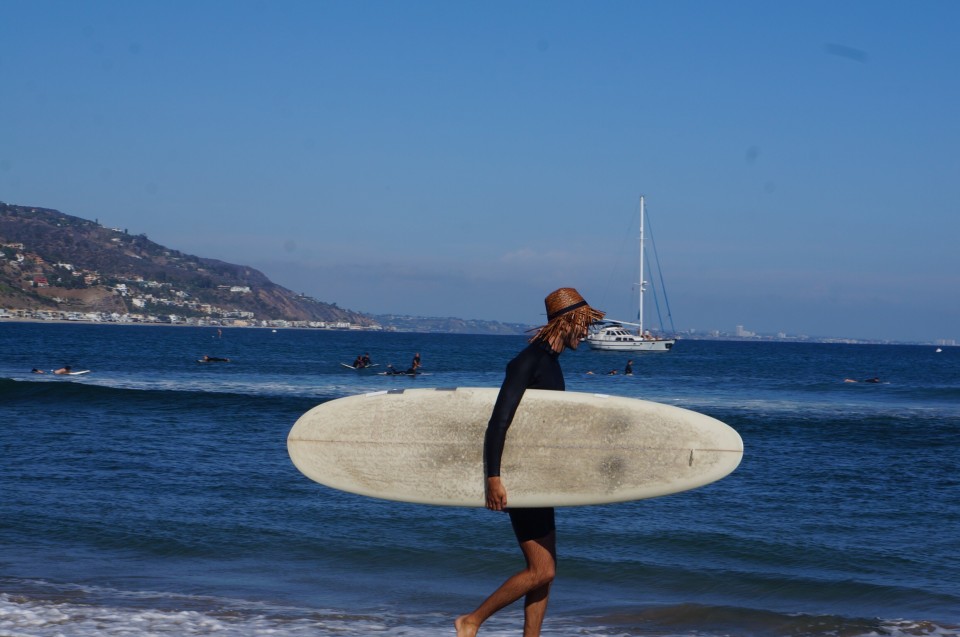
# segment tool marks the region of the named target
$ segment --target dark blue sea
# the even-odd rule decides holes
[[[401,504],[341,493],[311,482],[295,469],[286,455],[286,435],[298,416],[320,402],[360,392],[405,387],[499,386],[506,362],[525,345],[523,337],[238,329],[16,323],[0,322],[0,632],[1,636],[308,635],[319,637],[453,635],[453,618],[472,609],[522,563],[505,515],[484,510]],[[649,399],[700,411],[734,426],[745,440],[744,462],[732,475],[707,487],[655,500],[558,510],[559,567],[544,636],[805,636],[959,635],[960,620],[960,347],[719,342],[683,340],[668,354],[633,356],[635,376],[605,374],[626,364],[626,354],[581,350],[561,357],[568,389]],[[359,373],[340,367],[365,351],[377,362],[405,368],[419,351],[425,374],[415,378]],[[522,610],[518,605],[492,618],[481,635],[519,635]],[[65,365],[93,371],[77,378],[30,374],[31,368],[54,369]],[[204,354],[231,359],[226,363],[196,363]],[[844,383],[876,376],[881,383]]]

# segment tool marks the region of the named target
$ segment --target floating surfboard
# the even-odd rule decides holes
[[[367,369],[371,369],[380,365],[375,363],[362,367],[358,367],[348,364],[344,363],[340,363],[340,365],[346,368],[357,371],[361,371]]]
[[[743,452],[742,440],[734,429],[711,417],[685,409],[643,400],[574,392],[526,390],[508,433],[500,472],[508,493],[509,507],[568,506],[609,503],[656,497],[698,487],[725,477],[739,465]],[[301,416],[290,430],[287,445],[293,464],[309,478],[330,487],[357,494],[391,500],[439,505],[484,506],[482,449],[485,431],[499,390],[495,388],[458,388],[454,389],[407,389],[356,395],[323,403]]]
[[[393,371],[389,371],[377,372],[378,375],[385,376],[406,376],[410,377],[432,375],[432,374],[422,372],[418,371],[410,372],[412,371],[402,371],[397,370]]]

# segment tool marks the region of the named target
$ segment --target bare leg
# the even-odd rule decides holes
[[[538,637],[546,610],[550,587],[555,575],[556,563],[556,542],[555,531],[541,538],[520,543],[526,562],[526,568],[510,577],[475,610],[471,613],[459,617],[454,621],[458,637],[474,637],[482,623],[496,612],[525,596],[524,637]]]
[[[546,613],[551,583],[547,583],[537,589],[528,593],[525,598],[524,617],[524,624],[523,637],[539,637],[544,618]]]

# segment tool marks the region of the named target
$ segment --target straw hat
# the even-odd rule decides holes
[[[573,288],[560,288],[549,294],[545,299],[545,305],[548,319],[548,323],[540,329],[531,341],[538,340],[547,342],[553,350],[559,352],[565,348],[565,339],[570,330],[575,329],[584,333],[589,325],[604,318],[604,312],[592,308],[580,294]]]

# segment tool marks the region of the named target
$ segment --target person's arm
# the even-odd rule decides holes
[[[493,510],[501,510],[507,505],[507,492],[500,479],[501,460],[507,432],[526,389],[530,382],[534,367],[532,358],[521,355],[508,364],[506,374],[485,433],[484,444],[484,459],[486,506]]]

